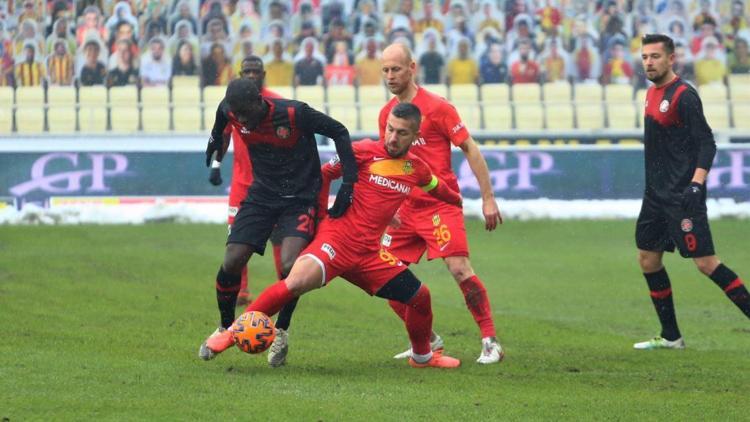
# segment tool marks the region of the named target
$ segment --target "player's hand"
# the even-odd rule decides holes
[[[222,139],[214,139],[213,136],[210,136],[207,144],[206,153],[206,167],[210,167],[213,155],[216,153],[216,160],[221,161],[224,152]]]
[[[705,190],[704,185],[696,182],[692,182],[686,188],[683,192],[682,201],[682,206],[685,211],[692,212],[698,211],[705,200]]]
[[[223,181],[221,176],[221,172],[219,167],[215,167],[210,169],[209,181],[212,185],[217,186],[221,185]]]
[[[487,231],[492,231],[496,229],[498,224],[503,224],[503,219],[494,197],[490,200],[483,200],[482,210],[485,221],[485,227]]]
[[[343,215],[348,208],[351,204],[353,200],[353,183],[342,183],[339,189],[337,194],[333,205],[328,211],[329,216],[332,218],[337,218]]]

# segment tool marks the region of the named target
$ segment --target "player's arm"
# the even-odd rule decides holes
[[[694,143],[698,153],[697,163],[690,184],[683,193],[682,207],[690,212],[699,208],[704,202],[706,198],[705,182],[716,153],[716,146],[712,131],[705,118],[701,101],[697,94],[693,90],[687,89],[680,98],[678,111],[682,122],[688,129],[690,140]]]
[[[298,124],[303,131],[323,135],[333,140],[342,167],[343,182],[338,192],[333,207],[329,210],[329,214],[333,219],[342,216],[353,200],[354,184],[357,179],[357,163],[352,148],[351,140],[347,128],[336,120],[304,104],[302,105],[298,119]]]
[[[215,152],[216,156],[213,166],[218,167],[226,150],[224,146],[226,144],[228,148],[229,139],[231,134],[228,130],[229,117],[226,111],[226,107],[223,100],[218,106],[216,112],[214,124],[208,141],[206,152],[206,167],[212,166],[212,159]]]
[[[494,196],[494,192],[491,184],[488,167],[484,158],[478,146],[471,136],[458,145],[463,152],[472,171],[478,182],[482,199],[482,208],[486,230],[491,231],[495,229],[498,224],[502,224],[503,219]]]
[[[343,173],[343,168],[337,154],[321,167],[322,182],[318,200],[319,210],[318,214],[321,219],[326,217],[328,214],[328,201],[330,193],[330,185],[332,181],[341,177]]]
[[[460,194],[452,189],[438,177],[430,173],[429,182],[420,185],[420,188],[427,193],[437,199],[450,204],[458,206],[462,206],[462,198]]]

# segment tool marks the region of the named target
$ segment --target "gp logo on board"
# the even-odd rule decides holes
[[[327,243],[323,243],[321,246],[321,250],[328,255],[331,260],[333,260],[334,259],[336,254],[334,249],[331,245]]]
[[[47,193],[65,194],[82,193],[102,193],[111,191],[106,183],[106,179],[127,174],[128,164],[128,159],[124,154],[108,153],[89,153],[85,154],[73,153],[49,153],[38,158],[31,167],[30,180],[13,186],[9,190],[11,194],[17,197],[21,197],[38,190]],[[72,170],[49,174],[47,168],[52,164],[59,168],[61,164],[67,164]],[[84,188],[83,180],[90,180],[90,184]],[[79,158],[83,156],[89,158],[87,162]]]

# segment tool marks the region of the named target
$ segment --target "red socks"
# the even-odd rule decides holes
[[[285,278],[283,274],[284,273],[283,268],[281,256],[281,244],[272,244],[274,258],[275,268],[277,272],[277,278],[281,279]]]
[[[413,353],[421,355],[429,354],[431,350],[430,343],[430,338],[432,330],[432,321],[433,317],[431,309],[431,299],[429,289],[423,284],[411,300],[406,304],[390,300],[389,303],[396,313],[404,320],[412,346]]]
[[[494,337],[496,334],[489,301],[486,290],[481,280],[475,275],[468,278],[459,284],[464,296],[467,307],[470,311],[480,330],[482,337]]]
[[[259,311],[264,313],[270,317],[276,314],[284,305],[295,297],[285,284],[284,280],[279,280],[261,292],[259,296],[246,308],[245,312],[255,311]]]
[[[241,277],[240,292],[245,291],[247,290],[248,282],[248,270],[246,265],[242,270],[241,275]]]

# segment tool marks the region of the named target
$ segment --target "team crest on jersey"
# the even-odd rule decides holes
[[[291,129],[285,126],[280,126],[276,128],[276,136],[282,139],[288,139],[291,133]]]
[[[327,254],[332,261],[334,259],[336,254],[334,249],[331,245],[327,243],[323,243],[321,246],[321,250]]]
[[[384,234],[381,241],[382,246],[389,247],[391,246],[392,238],[393,237],[387,234]]]
[[[413,173],[413,166],[411,161],[409,160],[405,160],[404,163],[403,168],[404,174],[409,175]]]
[[[659,110],[660,112],[665,113],[668,111],[670,103],[666,100],[664,100],[660,103]]]
[[[691,232],[693,229],[693,223],[691,219],[687,218],[686,218],[681,221],[680,226],[682,231],[688,233],[686,232]]]
[[[436,226],[440,225],[441,221],[439,214],[434,214],[432,218],[432,222],[434,226]]]

